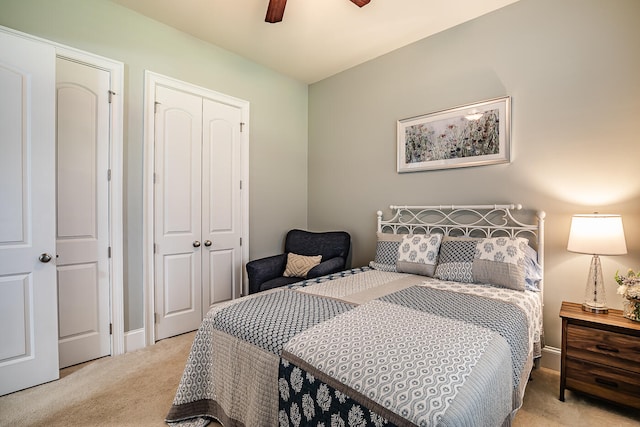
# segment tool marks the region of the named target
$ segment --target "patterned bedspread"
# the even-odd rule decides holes
[[[377,271],[364,268],[247,297],[215,307],[209,312],[196,335],[188,361],[167,420],[171,424],[203,426],[214,418],[226,426],[433,425],[455,425],[492,426],[508,424],[520,405],[541,330],[541,308],[537,294],[482,285],[463,285],[412,275]]]

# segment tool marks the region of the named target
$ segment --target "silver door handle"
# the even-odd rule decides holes
[[[201,244],[200,241],[197,240],[193,242],[193,247],[197,248],[200,247]]]
[[[46,253],[42,253],[39,257],[39,261],[43,263],[48,263],[50,260],[51,262],[52,257],[50,254]]]
[[[212,245],[212,242],[209,240],[205,240],[204,244],[207,248],[208,247]]]

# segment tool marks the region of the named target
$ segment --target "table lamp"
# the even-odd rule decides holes
[[[583,310],[596,313],[607,313],[604,283],[599,255],[621,255],[627,252],[621,215],[596,214],[585,214],[573,215],[570,230],[567,249],[568,251],[593,255],[587,280],[584,302],[582,306]]]

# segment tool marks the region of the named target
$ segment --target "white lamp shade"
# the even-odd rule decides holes
[[[572,219],[567,248],[568,251],[588,254],[603,255],[620,255],[628,253],[627,251],[621,215],[585,214],[587,215],[574,215]]]

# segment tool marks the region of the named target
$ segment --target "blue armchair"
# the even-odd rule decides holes
[[[344,270],[346,266],[347,258],[350,248],[351,239],[349,234],[343,231],[315,232],[293,229],[288,232],[285,239],[284,254],[277,255],[250,261],[246,266],[249,282],[249,293],[251,294],[304,280],[304,278],[283,276],[287,263],[287,258],[289,253],[306,256],[322,256],[320,263],[307,272],[306,278],[314,278]]]

